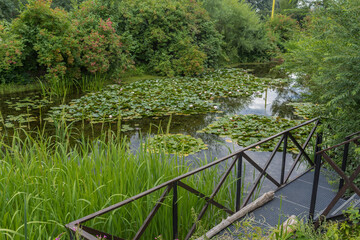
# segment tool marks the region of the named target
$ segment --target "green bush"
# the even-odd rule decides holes
[[[93,14],[89,14],[88,8],[91,4],[91,0],[80,5],[72,14],[58,8],[52,9],[50,0],[34,0],[29,3],[19,17],[12,22],[10,33],[22,39],[24,64],[23,71],[32,72],[32,76],[45,76],[45,79],[49,81],[52,87],[59,86],[60,82],[67,81],[66,85],[72,85],[75,79],[79,79],[82,74],[96,74],[111,73],[118,77],[119,73],[125,71],[132,63],[128,52],[119,35],[117,35],[110,18],[103,20],[98,16]],[[6,70],[10,67],[0,65],[0,71]],[[16,42],[16,46],[20,44]]]
[[[216,21],[216,28],[223,36],[225,43],[223,49],[227,61],[236,62],[242,62],[258,60],[266,56],[266,53],[271,46],[266,34],[265,27],[254,10],[252,10],[249,4],[243,1],[233,0],[203,0],[203,5],[210,14],[211,18]]]
[[[109,14],[104,14],[100,11],[108,8],[104,5],[93,4],[93,1],[86,1],[81,4],[79,8],[75,10],[71,13],[72,17],[72,23],[76,26],[77,32],[76,30],[75,38],[79,41],[80,49],[80,63],[82,67],[86,69],[88,73],[95,74],[99,73],[102,74],[108,72],[112,73],[115,77],[119,77],[119,74],[125,72],[125,70],[132,66],[133,64],[126,46],[123,41],[121,36],[116,33],[116,26],[111,19]],[[102,17],[108,17],[105,21]]]
[[[205,68],[216,66],[220,52],[221,36],[217,33],[211,20],[206,12],[199,4],[194,1],[184,0],[163,0],[159,1],[149,0],[137,0],[133,1],[127,0],[122,2],[120,11],[121,17],[119,20],[118,31],[132,42],[131,51],[137,64],[147,66],[149,71],[164,75],[195,75],[203,72]]]
[[[12,32],[21,38],[24,44],[24,70],[33,72],[33,75],[40,76],[46,73],[46,79],[53,81],[57,81],[61,78],[67,75],[70,70],[77,67],[74,59],[78,56],[79,47],[78,42],[73,37],[75,30],[67,13],[63,10],[51,8],[51,1],[43,0],[35,0],[29,2],[25,10],[21,12],[20,16],[12,22]]]
[[[266,24],[269,38],[276,48],[277,52],[278,51],[284,52],[285,50],[284,43],[288,41],[292,38],[294,31],[299,30],[299,26],[297,23],[297,21],[289,16],[278,14],[273,17],[273,18],[268,20]]]
[[[14,35],[10,33],[6,27],[0,23],[0,73],[2,74],[6,72],[9,72],[14,69],[14,68],[22,65],[22,60],[23,42]]]
[[[9,21],[13,18],[18,15],[19,11],[19,0],[0,0],[0,20],[5,20]]]

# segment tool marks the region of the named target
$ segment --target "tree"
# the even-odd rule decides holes
[[[207,68],[211,68],[216,67],[220,53],[221,45],[221,36],[216,30],[213,22],[206,11],[198,2],[190,0],[123,0],[121,4],[118,23],[118,32],[128,39],[131,46],[130,51],[134,57],[136,64],[146,68],[146,70],[158,74],[171,76],[176,75],[196,75],[201,73]]]
[[[223,47],[227,60],[231,62],[242,62],[258,60],[266,55],[266,53],[270,46],[267,37],[264,25],[261,21],[259,17],[249,4],[243,1],[239,2],[238,0],[204,0],[203,5],[210,15],[216,22],[216,28],[223,36],[225,44]]]
[[[326,104],[326,110],[325,115],[334,133],[341,141],[343,136],[359,130],[360,122],[360,116],[359,112],[360,106],[360,47],[359,43],[360,35],[360,0],[333,0],[326,2],[326,8],[323,7],[315,9],[309,26],[306,31],[301,32],[296,40],[290,41],[287,45],[288,52],[284,55],[285,62],[284,66],[287,70],[298,73],[301,77],[299,81],[309,89],[309,96],[315,103]]]

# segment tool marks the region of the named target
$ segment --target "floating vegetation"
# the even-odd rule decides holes
[[[162,135],[156,135],[153,137],[147,139],[147,143],[146,148],[151,151],[159,152],[163,151],[169,154],[177,154],[181,156],[186,156],[198,152],[202,150],[207,149],[207,145],[203,141],[203,140],[199,138],[195,138],[189,135],[177,134],[166,134]]]
[[[121,127],[121,131],[123,132],[132,131],[135,129],[126,124],[122,124]]]
[[[257,78],[240,69],[223,69],[197,78],[183,77],[143,80],[124,85],[113,85],[109,86],[103,91],[88,94],[78,99],[72,101],[67,105],[61,105],[57,107],[53,107],[50,112],[51,119],[64,119],[68,121],[77,121],[86,119],[93,122],[110,121],[115,121],[119,115],[123,119],[129,119],[140,118],[144,116],[161,116],[173,114],[196,114],[217,111],[219,104],[214,103],[213,100],[220,97],[239,97],[250,96],[257,92],[261,92],[270,86],[278,86],[284,84],[284,79]]]
[[[298,125],[303,121],[286,119],[277,117],[271,117],[249,114],[251,115],[228,115],[221,118],[200,131],[199,132],[219,135],[223,137],[229,137],[239,145],[245,147],[292,127]],[[300,144],[304,142],[310,130],[308,125],[292,132],[294,137]],[[278,138],[267,142],[252,150],[261,151],[272,151],[276,145],[280,138]],[[299,151],[289,138],[288,140],[288,147],[289,151],[296,153]],[[282,151],[282,148],[278,149]]]
[[[17,111],[21,111],[25,109],[31,110],[38,109],[42,108],[54,102],[52,101],[45,97],[46,98],[41,98],[40,96],[34,95],[36,96],[28,97],[22,99],[19,97],[13,97],[9,100],[4,102],[8,105],[8,108],[13,109]]]
[[[321,115],[321,114],[324,110],[324,106],[322,105],[315,104],[308,102],[296,102],[292,103],[288,103],[287,105],[293,106],[295,110],[294,113],[294,114],[300,117],[305,119],[309,119],[317,117]]]
[[[25,112],[27,113],[15,114],[8,115],[5,117],[1,116],[0,120],[6,128],[12,128],[16,126],[25,127],[22,124],[38,121],[38,117],[35,116],[32,111],[36,110],[41,109],[54,102],[46,98],[42,98],[37,95],[33,96],[24,98],[17,97],[13,97],[6,101],[5,103],[9,109],[13,110],[14,113],[19,112]]]

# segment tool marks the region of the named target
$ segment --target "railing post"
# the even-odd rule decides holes
[[[349,147],[350,143],[346,143],[344,146],[344,151],[343,155],[342,168],[341,168],[344,173],[345,173],[346,169],[347,161],[348,157]],[[343,186],[344,182],[344,180],[345,179],[341,178],[339,184],[339,192],[340,190]],[[347,138],[345,138],[346,141],[350,139],[348,136]]]
[[[173,216],[173,239],[178,239],[178,205],[177,200],[178,202],[177,182],[174,182],[173,185],[173,202],[172,206]]]
[[[68,228],[66,228],[68,233],[69,233],[69,236],[70,240],[74,240],[75,238],[75,234],[74,236],[73,231]]]
[[[241,181],[242,175],[242,159],[243,157],[241,153],[238,155],[237,168],[237,178],[236,195],[236,207],[235,205],[236,212],[240,210],[241,200],[241,189],[242,179]]]
[[[287,145],[288,133],[285,133],[284,136],[283,154],[282,159],[282,164],[281,173],[280,184],[282,185],[284,183],[285,167],[286,161]]]
[[[315,153],[321,150],[321,147],[319,146],[322,142],[322,134],[318,132],[317,136],[315,148],[314,158],[315,170],[313,184],[311,200],[310,205],[309,216],[309,220],[312,221],[313,221],[315,209],[316,201],[318,186],[319,179],[321,166],[321,155]]]

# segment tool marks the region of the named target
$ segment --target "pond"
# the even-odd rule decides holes
[[[198,132],[225,115],[251,114],[269,116],[277,116],[290,119],[296,118],[293,112],[294,108],[287,104],[300,96],[297,94],[301,90],[296,88],[290,83],[285,86],[278,87],[270,86],[266,88],[261,92],[257,91],[253,94],[247,94],[235,97],[229,96],[214,99],[211,106],[216,108],[217,111],[211,111],[199,114],[184,115],[160,116],[143,117],[139,119],[123,119],[122,124],[124,132],[123,135],[129,139],[131,149],[136,150],[146,137],[169,130],[170,134],[183,134],[202,139],[208,148],[196,153],[185,157],[185,160],[193,163],[198,159],[210,159],[223,157],[228,155],[232,152],[241,148],[234,142],[230,138],[213,134]],[[11,132],[13,125],[22,127],[28,129],[44,128],[48,134],[52,134],[55,130],[54,126],[49,120],[48,112],[52,107],[66,104],[73,105],[72,101],[79,98],[82,94],[70,95],[66,99],[58,100],[54,100],[50,98],[42,98],[40,92],[24,92],[19,94],[0,95],[0,107],[1,115],[0,119],[3,123],[2,132]],[[85,135],[91,138],[95,137],[106,128],[110,128],[116,133],[119,124],[110,122],[89,124],[83,120],[72,124],[75,128],[82,129]],[[240,67],[245,68],[256,76],[263,77],[279,77],[276,73],[270,71],[272,66],[266,65],[245,65]],[[269,152],[248,152],[248,155],[252,157],[260,166],[263,166],[270,154]],[[277,153],[268,171],[272,176],[279,176],[280,170],[278,167],[281,160],[281,153]],[[246,175],[245,180],[250,182],[255,178],[254,169],[250,166],[246,166]],[[293,161],[292,154],[288,153],[286,168],[290,167]],[[263,191],[269,190],[272,186],[271,182],[264,181],[263,186]],[[295,171],[300,172],[304,170],[305,165],[302,165]]]

